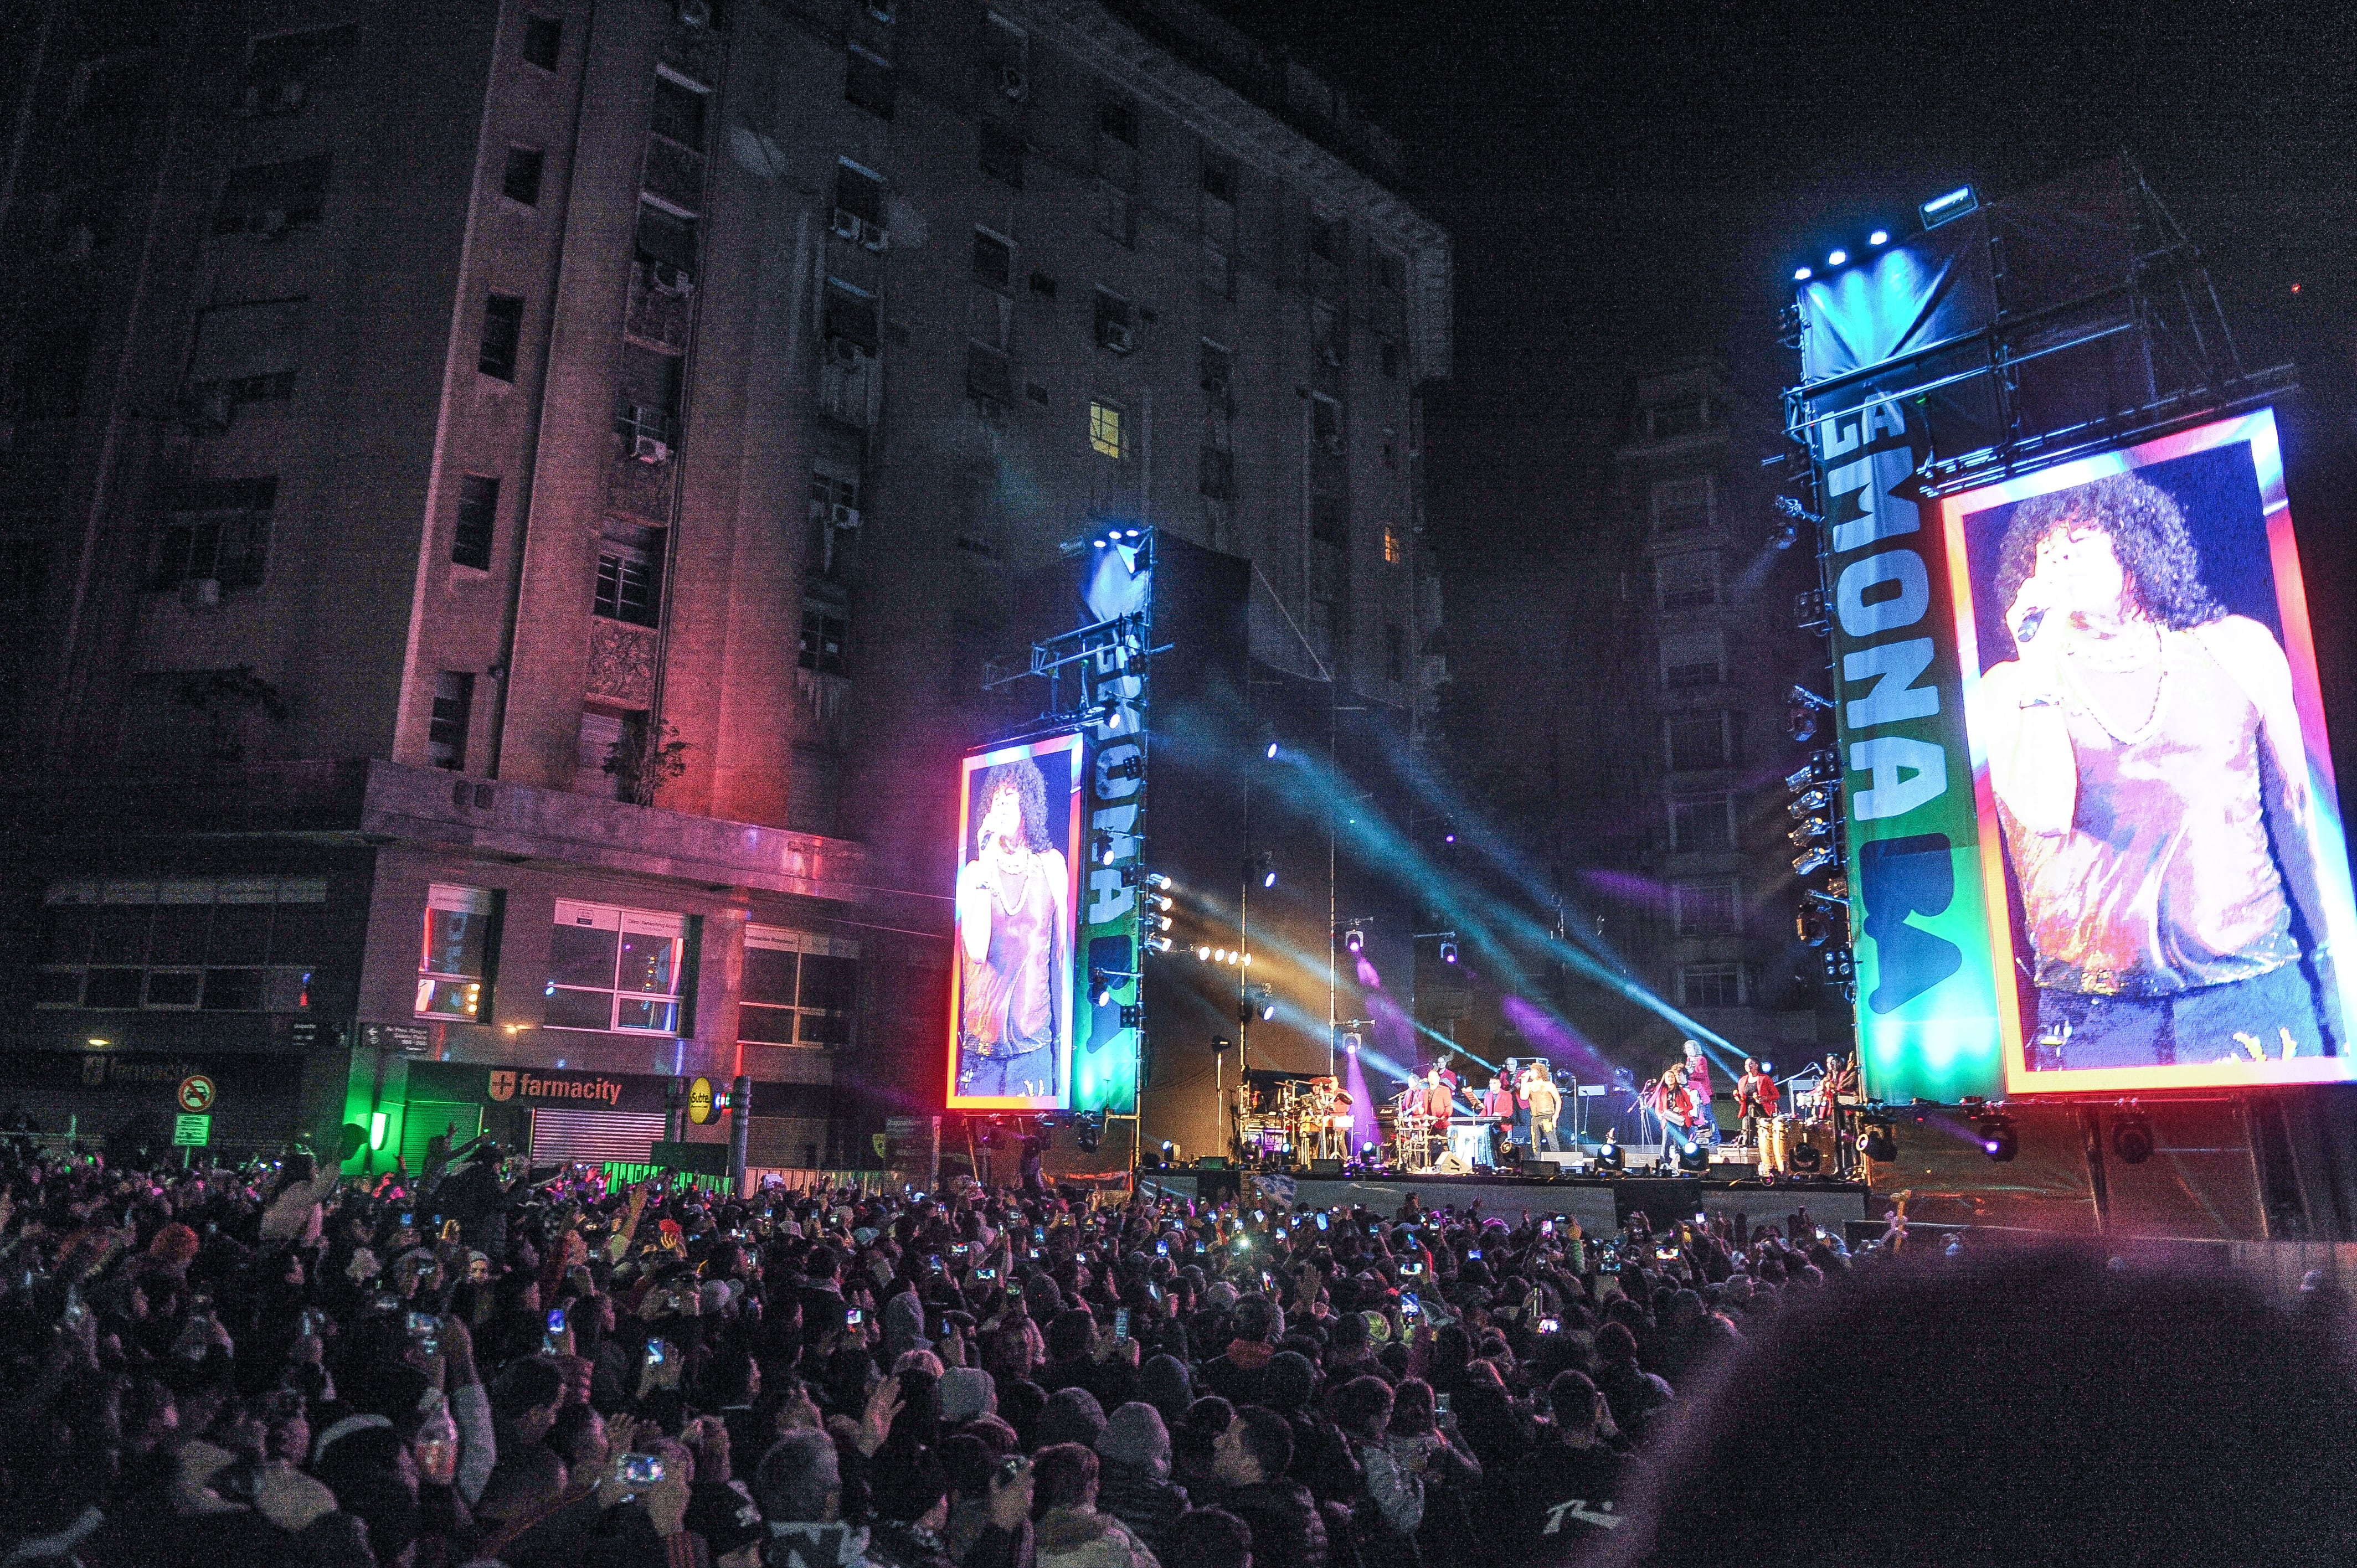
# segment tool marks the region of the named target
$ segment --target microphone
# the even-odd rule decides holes
[[[2018,646],[2025,646],[2034,640],[2049,613],[2048,609],[2042,607],[2034,609],[2025,615],[2020,626],[2014,633]]]

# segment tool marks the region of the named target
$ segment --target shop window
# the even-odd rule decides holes
[[[268,876],[70,882],[52,886],[46,894],[44,946],[36,997],[42,1006],[111,1009],[302,1012],[312,1006],[312,984],[324,947],[325,878]]]
[[[821,934],[756,924],[748,926],[739,1016],[740,1041],[810,1047],[847,1046],[852,1043],[859,984],[859,946],[855,940]]]
[[[490,890],[433,884],[428,890],[414,1008],[415,1015],[474,1022],[488,1021],[490,1015],[489,992],[499,895]]]
[[[557,900],[546,997],[546,1027],[676,1036],[681,1032],[688,943],[685,916]]]

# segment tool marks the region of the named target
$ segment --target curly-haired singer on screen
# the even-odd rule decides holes
[[[1045,779],[1031,759],[1020,758],[989,768],[982,777],[974,857],[960,870],[957,897],[961,983],[958,1091],[962,1096],[1044,1098],[1058,1092],[1057,1048],[1071,986],[1067,861],[1049,838]]]
[[[2018,653],[1986,671],[1979,696],[1992,784],[2034,954],[2039,1012],[2028,1047],[2032,1069],[2051,1070],[2279,1059],[2339,1052],[2309,822],[2309,779],[2287,657],[2266,626],[2224,610],[2212,596],[2178,502],[2149,481],[2122,474],[2024,501],[1999,545],[1995,593]]]

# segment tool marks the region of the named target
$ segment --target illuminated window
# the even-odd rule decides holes
[[[1387,522],[1383,529],[1383,559],[1386,564],[1401,564],[1406,559],[1404,541],[1396,525]]]
[[[590,905],[561,899],[556,902],[546,997],[546,1026],[554,1028],[678,1034],[683,996],[687,920],[681,915]]]
[[[497,897],[490,890],[433,884],[428,890],[414,1008],[414,1014],[477,1021],[489,1019],[488,981]]]
[[[1119,406],[1101,400],[1092,399],[1090,403],[1089,428],[1092,447],[1096,453],[1114,459],[1125,458],[1123,411]]]

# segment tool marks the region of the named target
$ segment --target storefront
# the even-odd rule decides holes
[[[662,1076],[430,1061],[390,1059],[382,1088],[367,1082],[372,1065],[363,1058],[355,1062],[354,1120],[370,1132],[366,1169],[389,1169],[397,1155],[413,1173],[422,1166],[429,1139],[446,1134],[457,1144],[487,1131],[503,1145],[540,1161],[644,1162],[665,1133],[671,1079]]]
[[[47,1135],[74,1134],[84,1144],[99,1144],[141,1116],[153,1119],[168,1135],[177,1116],[196,1110],[210,1117],[206,1146],[238,1155],[258,1149],[275,1150],[296,1133],[306,1058],[211,1049],[135,1051],[102,1047],[81,1051],[17,1050],[0,1052],[0,1112],[21,1108]],[[182,1085],[189,1085],[188,1101],[182,1099]]]

